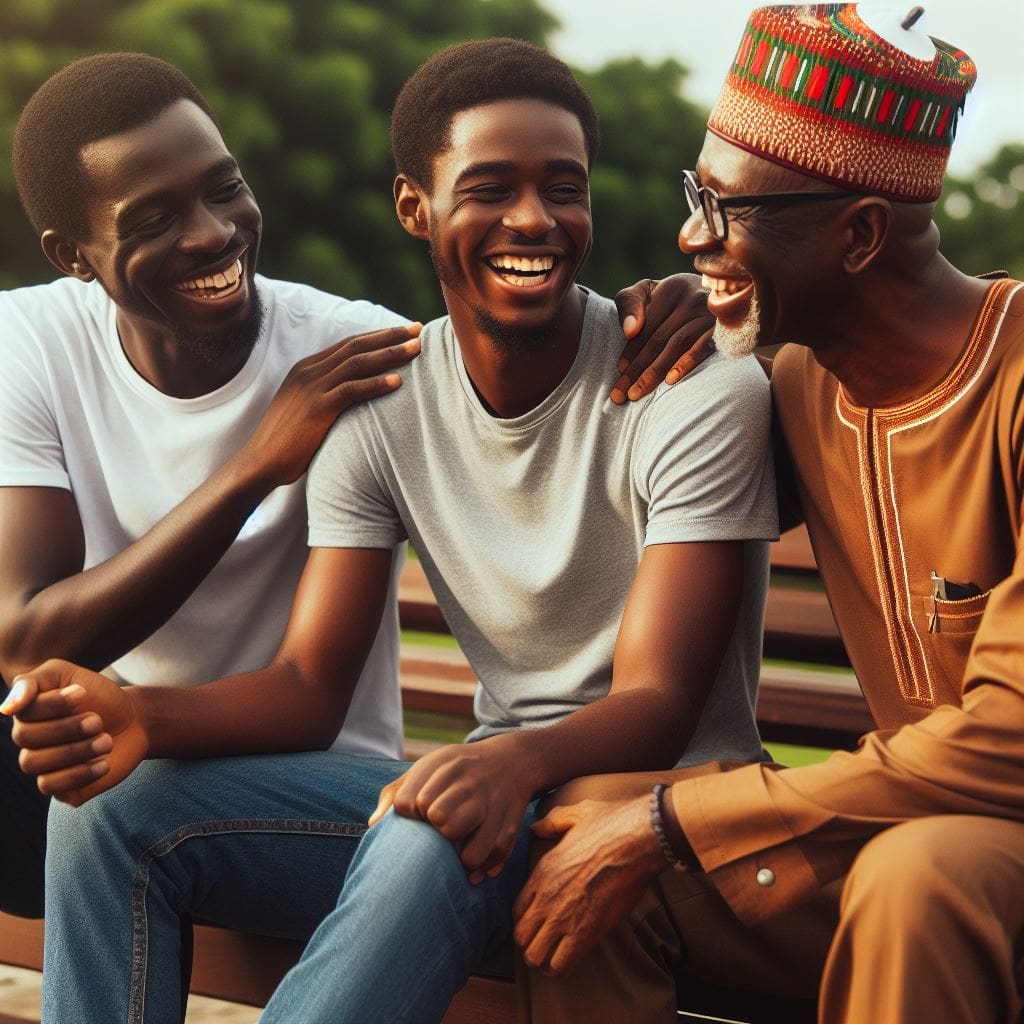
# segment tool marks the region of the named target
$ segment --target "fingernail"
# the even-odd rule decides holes
[[[396,388],[401,384],[401,377],[397,374],[389,374],[384,377],[385,382],[389,387]]]
[[[79,699],[85,695],[85,689],[79,684],[71,684],[60,691],[62,697],[73,701]]]
[[[99,732],[102,727],[102,720],[97,714],[89,714],[80,721],[80,728],[83,734],[87,736]]]
[[[109,770],[109,762],[105,760],[100,760],[91,763],[90,767],[91,773],[94,778],[99,778],[106,774]]]
[[[616,387],[611,391],[610,396],[612,403],[620,405],[625,404],[626,400],[626,395],[622,389]]]
[[[0,707],[0,709],[5,711],[16,702],[23,698],[27,684],[19,678],[16,678],[10,691]]]
[[[677,383],[681,378],[680,372],[673,368],[668,373],[665,379],[667,384],[671,385]]]
[[[113,744],[112,737],[108,734],[102,734],[94,739],[89,747],[94,754],[104,754],[108,753],[112,750]]]
[[[632,334],[636,329],[638,320],[634,315],[628,315],[623,322],[623,331],[628,336]]]
[[[636,400],[643,397],[643,391],[639,385],[635,385],[630,388],[627,394],[630,399]]]

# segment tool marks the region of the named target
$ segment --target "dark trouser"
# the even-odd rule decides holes
[[[34,778],[23,774],[17,765],[18,750],[11,738],[12,719],[0,714],[0,910],[22,917],[39,918],[43,917],[43,872],[46,841],[46,822],[49,799],[39,792]]]

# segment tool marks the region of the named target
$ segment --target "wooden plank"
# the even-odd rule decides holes
[[[5,914],[0,911],[0,962],[34,970],[41,970],[43,955],[43,922],[39,920],[30,920]]]

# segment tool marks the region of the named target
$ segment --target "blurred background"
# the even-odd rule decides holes
[[[393,213],[387,125],[391,104],[405,78],[436,49],[460,39],[508,34],[546,46],[571,63],[594,98],[602,120],[603,145],[592,181],[596,244],[581,280],[607,295],[637,279],[691,268],[674,241],[684,213],[679,171],[693,166],[703,138],[705,119],[736,48],[750,3],[741,0],[444,0],[127,0],[0,0],[0,261],[0,289],[52,279],[54,275],[18,205],[9,159],[14,122],[27,97],[51,72],[80,55],[105,50],[142,50],[165,58],[187,71],[218,112],[226,138],[262,206],[265,225],[260,269],[268,275],[306,282],[343,295],[370,298],[423,321],[443,311],[426,250],[401,232]],[[970,98],[937,216],[946,256],[968,273],[1002,268],[1024,278],[1024,117],[1020,101],[1019,41],[1024,33],[1024,5],[1018,0],[930,0],[922,28],[965,49],[979,64],[979,86]]]

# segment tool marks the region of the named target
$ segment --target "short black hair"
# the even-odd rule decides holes
[[[589,165],[593,164],[599,145],[598,118],[592,100],[566,64],[543,49],[522,40],[502,37],[464,42],[444,48],[419,67],[405,83],[395,103],[391,119],[391,143],[396,169],[429,191],[433,188],[433,159],[449,147],[451,124],[458,113],[482,104],[507,99],[532,98],[546,101],[575,113],[583,130]]]
[[[22,206],[38,235],[49,228],[71,237],[84,237],[88,230],[84,208],[85,184],[80,157],[82,148],[92,142],[151,121],[176,101],[187,98],[217,122],[202,94],[182,71],[165,61],[144,53],[113,52],[97,54],[72,62],[51,76],[30,98],[21,113],[15,129],[12,151],[13,170]]]

